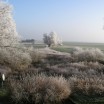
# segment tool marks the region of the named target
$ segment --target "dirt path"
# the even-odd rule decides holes
[[[70,56],[70,53],[61,52],[53,50],[49,48],[44,48],[40,49],[37,49],[37,51],[43,54],[52,54],[55,55],[53,54],[58,55],[66,55]]]

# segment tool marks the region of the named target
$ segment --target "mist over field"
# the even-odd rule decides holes
[[[54,0],[50,1],[46,0],[42,1],[43,0],[35,1],[31,0],[27,1],[24,0],[20,1],[9,0],[9,4],[10,2],[14,7],[15,8],[14,13],[13,11],[15,21],[16,21],[18,33],[22,36],[23,39],[33,38],[37,40],[42,40],[43,35],[44,33],[48,33],[52,31],[54,31],[61,37],[63,41],[80,42],[87,42],[104,43],[104,39],[103,41],[104,36],[104,32],[103,28],[104,22],[104,15],[103,11],[104,9],[104,5],[103,7],[104,1],[102,0],[83,0],[85,1],[79,0],[67,0],[63,1],[63,0],[58,1]]]

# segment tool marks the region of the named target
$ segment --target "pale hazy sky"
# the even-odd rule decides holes
[[[13,15],[17,25],[17,30],[20,35],[24,38],[33,38],[37,40],[42,40],[42,34],[45,33],[49,32],[54,31],[65,41],[69,41],[86,42],[103,42],[104,44],[104,32],[103,28],[104,22],[104,0],[9,0],[9,3],[13,5],[14,6],[14,10]]]

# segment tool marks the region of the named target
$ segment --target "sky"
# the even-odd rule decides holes
[[[62,38],[63,41],[76,42],[91,42],[104,43],[104,31],[103,27],[104,23],[104,0],[8,0],[8,2],[12,5],[13,5],[14,10],[13,11],[13,16],[15,20],[17,26],[17,30],[19,34],[24,39],[30,39],[32,38],[38,40],[42,40],[44,32],[45,33],[49,33],[52,31],[56,32],[60,38]]]

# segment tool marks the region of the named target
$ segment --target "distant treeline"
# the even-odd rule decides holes
[[[25,39],[27,40],[23,40],[20,42],[25,43],[30,43],[35,44],[35,39]]]

